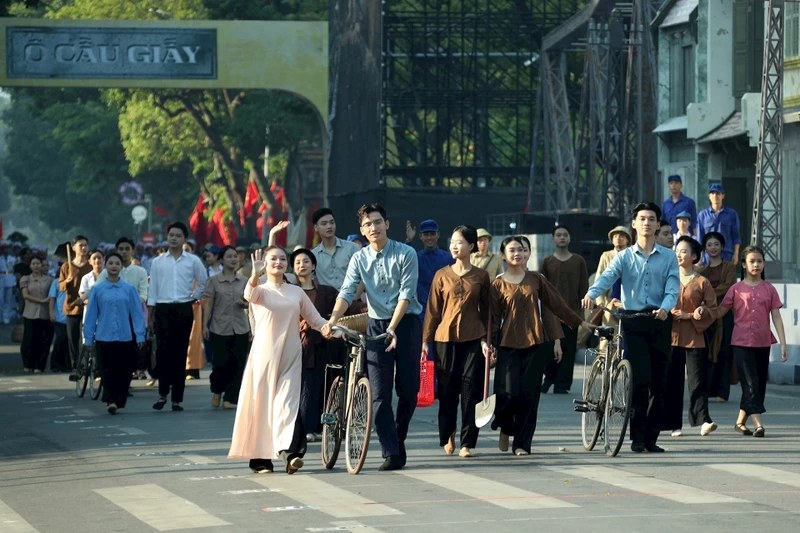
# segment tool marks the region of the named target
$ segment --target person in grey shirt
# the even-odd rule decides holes
[[[366,334],[373,336],[388,333],[388,347],[379,342],[369,342],[367,349],[368,372],[373,399],[374,421],[385,461],[378,469],[384,471],[404,468],[406,461],[405,441],[410,421],[416,406],[420,375],[421,331],[420,315],[422,307],[417,297],[418,271],[417,253],[410,247],[387,237],[389,225],[385,209],[379,204],[362,205],[357,214],[362,232],[370,244],[358,251],[351,260],[329,323],[334,326],[355,298],[359,284],[363,282],[367,295],[369,320]],[[396,418],[392,410],[392,389],[393,380],[399,397]]]
[[[332,209],[328,208],[322,208],[311,214],[315,230],[323,241],[311,250],[317,261],[317,267],[315,273],[318,284],[331,286],[338,290],[342,287],[351,257],[361,248],[355,243],[336,237],[336,223]]]

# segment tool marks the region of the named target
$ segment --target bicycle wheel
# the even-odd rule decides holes
[[[100,396],[102,389],[102,379],[98,380],[100,377],[97,361],[94,357],[91,357],[89,364],[90,369],[89,374],[89,386],[90,396],[92,400],[97,400]]]
[[[75,382],[75,391],[77,397],[82,398],[85,394],[88,383],[89,374],[86,363],[87,356],[85,348],[82,348],[79,355],[79,362],[77,366],[77,376],[78,378]]]
[[[345,445],[347,452],[347,469],[350,474],[358,474],[362,468],[367,455],[372,425],[372,401],[370,385],[368,378],[362,377],[355,384],[347,418]]]
[[[336,377],[333,382],[330,388],[326,399],[325,408],[322,418],[322,460],[323,464],[326,469],[332,469],[336,463],[341,446],[342,436],[342,430],[344,419],[344,380],[340,377]]]
[[[583,445],[586,451],[592,451],[595,446],[599,436],[602,425],[605,407],[602,401],[604,395],[603,386],[605,382],[602,375],[605,371],[605,358],[599,355],[592,364],[583,395],[583,400],[588,411],[582,413],[582,418],[581,422],[582,430]]]
[[[612,377],[606,404],[605,425],[606,423],[605,450],[607,455],[613,457],[617,455],[624,441],[630,416],[632,397],[632,370],[630,362],[626,360],[619,360]]]

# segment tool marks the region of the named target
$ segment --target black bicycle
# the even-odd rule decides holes
[[[322,462],[326,469],[332,469],[337,461],[343,438],[345,442],[347,471],[351,474],[358,474],[363,467],[367,454],[372,427],[372,398],[370,385],[366,370],[366,358],[367,342],[387,339],[387,334],[371,337],[337,324],[331,330],[343,333],[343,338],[351,347],[344,365],[330,364],[326,366],[326,375],[329,370],[336,374],[326,398],[325,408],[321,417],[322,425]]]
[[[98,400],[102,391],[102,379],[100,375],[98,362],[95,356],[95,350],[87,346],[82,346],[77,371],[78,378],[75,382],[75,392],[78,397],[84,397],[88,385],[91,400]]]

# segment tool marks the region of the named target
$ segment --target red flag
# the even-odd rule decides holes
[[[208,236],[208,241],[213,243],[221,247],[227,245],[235,245],[238,235],[233,224],[229,219],[226,223],[224,219],[224,212],[220,209],[216,209],[213,214],[211,219],[210,230]]]
[[[246,217],[248,218],[252,217],[254,208],[257,204],[259,200],[259,195],[258,190],[254,181],[251,181],[248,183],[246,195],[244,203],[244,212]]]
[[[194,233],[198,247],[202,247],[209,239],[209,231],[208,222],[206,218],[205,213],[208,208],[204,195],[201,192],[196,206],[189,218],[189,223],[190,227]]]
[[[155,214],[164,218],[169,218],[169,214],[165,208],[157,205],[154,210]]]

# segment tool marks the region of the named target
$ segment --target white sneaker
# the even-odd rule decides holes
[[[700,433],[703,437],[708,435],[712,432],[716,430],[718,426],[716,423],[712,422],[708,423],[704,423],[702,424]]]
[[[682,437],[683,435],[682,431],[681,429],[677,429],[673,431],[672,430],[671,436],[674,437]]]

